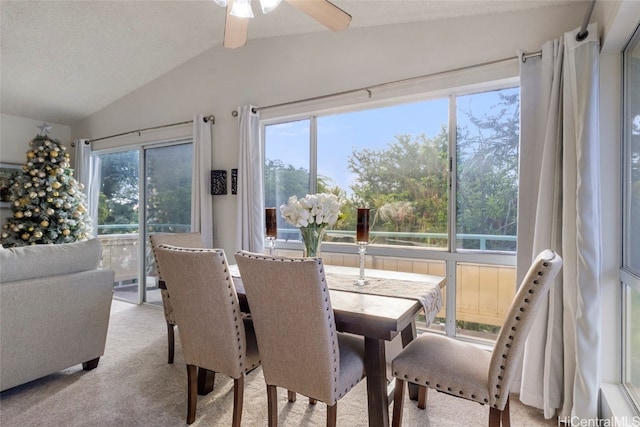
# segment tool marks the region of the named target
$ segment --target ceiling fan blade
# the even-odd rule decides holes
[[[230,14],[230,13],[234,0],[229,0],[227,7],[225,25],[223,46],[226,48],[238,48],[244,46],[247,40],[248,26],[248,18],[241,18]]]
[[[327,0],[287,0],[288,3],[310,16],[333,31],[339,31],[348,28],[352,18],[350,15]]]

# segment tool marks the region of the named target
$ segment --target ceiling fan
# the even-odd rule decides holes
[[[253,13],[251,7],[251,0],[213,0],[219,5],[227,8],[223,45],[227,48],[236,48],[244,46],[247,40],[248,26],[248,19],[253,17]],[[352,17],[347,13],[327,0],[284,0],[288,3],[316,20],[333,31],[339,31],[345,29],[349,26]],[[260,0],[261,7],[264,14],[267,14],[276,8],[282,0]]]

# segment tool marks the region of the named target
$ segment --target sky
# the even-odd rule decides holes
[[[449,114],[448,97],[404,104],[359,111],[318,117],[318,175],[330,177],[338,185],[347,191],[352,178],[347,168],[347,160],[353,150],[362,148],[381,149],[395,141],[395,136],[401,134],[419,135],[423,134],[430,138],[439,134],[442,126],[447,127]],[[278,158],[286,164],[307,169],[309,165],[309,119],[293,122],[267,126],[266,133],[266,159]],[[482,93],[458,97],[459,110],[473,109],[475,115],[480,115],[498,100],[497,92]],[[458,114],[459,125],[469,124],[464,114]]]

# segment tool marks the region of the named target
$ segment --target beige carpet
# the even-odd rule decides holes
[[[166,363],[166,327],[161,310],[114,301],[105,354],[96,370],[83,372],[80,365],[0,394],[0,423],[1,427],[55,426],[186,426],[186,371],[178,338],[176,345],[176,360],[172,366]],[[426,411],[418,410],[414,402],[405,401],[404,426],[483,426],[487,424],[488,408],[477,404],[430,391]],[[196,420],[193,426],[230,426],[233,394],[233,380],[218,374],[215,384],[215,389],[210,395],[198,398]],[[287,403],[285,390],[280,390],[279,416],[280,426],[325,426],[326,407],[323,403],[311,407],[305,398],[299,397],[296,403]],[[243,426],[266,426],[266,389],[260,368],[250,374],[246,380]],[[366,385],[363,381],[338,403],[338,426],[367,426]],[[514,394],[511,407],[512,426],[556,426],[556,421],[543,419],[540,412],[519,403]]]

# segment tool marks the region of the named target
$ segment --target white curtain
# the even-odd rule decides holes
[[[260,119],[259,112],[254,112],[254,106],[248,105],[238,108],[239,128],[239,153],[237,191],[237,211],[238,215],[236,245],[238,250],[245,250],[262,253],[264,249],[264,219],[263,156],[263,152],[260,141],[259,124]]]
[[[545,247],[557,250],[565,259],[562,274],[548,297],[548,304],[537,317],[525,347],[520,399],[526,404],[544,409],[545,417],[596,419],[598,406],[600,338],[600,283],[601,265],[600,242],[599,131],[598,127],[599,83],[599,44],[597,24],[588,26],[588,37],[582,41],[575,41],[578,29],[565,34],[563,38],[544,43],[541,58],[529,58],[521,64],[521,144],[519,180],[518,235],[517,271],[520,282],[534,256]]]
[[[195,115],[193,122],[193,159],[192,182],[191,209],[191,228],[193,232],[200,231],[202,238],[204,247],[213,248],[213,228],[212,197],[210,193],[210,174],[212,162],[212,125],[209,119],[205,119],[205,115]]]
[[[92,223],[92,235],[97,237],[99,195],[100,187],[100,158],[96,156],[91,156],[91,146],[87,139],[79,139],[74,141],[75,151],[75,174],[76,180],[84,186],[84,191],[87,201],[87,207]]]

